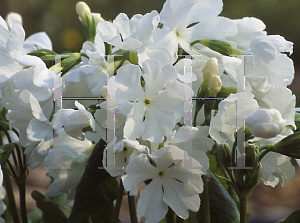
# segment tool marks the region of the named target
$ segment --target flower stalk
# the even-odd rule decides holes
[[[114,210],[113,216],[112,223],[118,223],[119,221],[119,215],[122,201],[124,193],[124,188],[122,180],[121,179],[118,192],[117,197],[116,204]]]

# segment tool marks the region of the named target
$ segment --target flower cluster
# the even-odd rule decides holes
[[[1,105],[9,126],[6,131],[8,143],[23,149],[25,154],[30,156],[29,166],[34,169],[42,164],[47,167],[49,174],[53,180],[45,195],[52,197],[67,194],[67,203],[72,206],[86,165],[92,160],[94,144],[102,139],[108,144],[103,152],[103,160],[97,161],[112,177],[118,179],[130,196],[138,194],[137,215],[139,221],[143,216],[147,223],[160,222],[170,209],[183,220],[189,217],[188,209],[196,213],[200,207],[200,195],[203,191],[203,176],[208,173],[211,154],[217,154],[225,170],[225,176],[234,186],[238,196],[248,195],[261,178],[266,185],[276,186],[279,182],[283,187],[294,176],[295,171],[290,158],[300,156],[276,151],[276,143],[295,133],[295,97],[287,87],[292,82],[294,75],[293,61],[287,56],[293,52],[293,43],[278,35],[267,35],[264,23],[258,19],[250,17],[233,20],[219,16],[223,6],[222,0],[166,0],[160,13],[154,10],[144,15],[138,14],[129,19],[125,13],[119,14],[112,22],[104,20],[99,13],[92,13],[86,3],[78,2],[76,10],[85,29],[88,41],[84,43],[80,52],[61,55],[53,53],[51,39],[43,32],[35,34],[25,39],[25,32],[19,15],[9,14],[6,21],[0,16],[0,73]],[[239,167],[242,157],[246,158],[246,164],[254,167],[253,171],[228,171],[227,167]],[[142,184],[147,184],[139,191]],[[237,146],[238,154],[234,155]]]

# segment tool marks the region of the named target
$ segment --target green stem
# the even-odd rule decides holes
[[[204,184],[204,188],[202,200],[201,201],[204,215],[204,219],[203,223],[210,223],[210,215],[209,198],[208,187],[208,183],[206,175],[202,175],[202,179]]]
[[[173,210],[169,208],[169,209],[166,215],[166,222],[169,223],[174,223],[174,214]]]
[[[132,196],[128,195],[129,213],[130,212],[131,223],[138,223],[136,209],[134,196]]]
[[[248,196],[244,196],[243,194],[239,197],[240,203],[239,202],[240,216],[240,223],[247,223],[247,204]]]
[[[19,216],[15,200],[10,176],[7,163],[5,163],[4,166],[4,168],[2,168],[3,174],[4,188],[5,186],[7,196],[8,198],[8,207],[12,216],[13,220],[14,223],[20,223]]]
[[[20,204],[21,214],[22,223],[28,223],[27,215],[26,202],[26,178],[25,173],[22,177],[23,179],[20,184],[18,184],[20,200]],[[24,180],[25,177],[25,182]]]
[[[118,192],[116,204],[114,210],[113,216],[112,223],[118,223],[119,221],[119,215],[122,201],[124,193],[124,187],[121,179],[119,188]]]
[[[261,161],[261,160],[265,155],[271,151],[272,151],[272,147],[267,149],[266,149],[262,152],[261,153],[259,156],[259,161]]]

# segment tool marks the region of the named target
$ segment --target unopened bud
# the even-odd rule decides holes
[[[274,137],[280,133],[284,128],[286,124],[286,120],[282,118],[281,113],[276,109],[273,108],[269,109],[259,109],[253,112],[246,117],[245,120],[246,125],[247,125],[254,136],[265,138],[270,138]]]
[[[218,154],[220,161],[222,164],[225,170],[228,171],[228,168],[231,167],[231,151],[230,146],[226,143],[222,144],[221,144],[218,151]]]
[[[89,6],[84,2],[81,1],[76,4],[76,11],[79,16],[85,24],[87,23],[87,19],[91,20],[92,18],[91,12]]]
[[[213,76],[217,75],[218,71],[218,62],[217,58],[213,57],[214,58],[210,58],[206,63],[202,70],[203,74],[204,82],[206,81],[209,82]]]
[[[95,24],[97,24],[102,21],[104,21],[104,19],[102,18],[100,13],[91,13],[91,14],[95,21]]]
[[[210,89],[209,93],[209,97],[216,97],[217,93],[221,90],[222,84],[222,80],[221,82],[220,76],[216,75],[212,77],[209,83],[209,87]]]

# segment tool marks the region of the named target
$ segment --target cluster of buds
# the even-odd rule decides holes
[[[238,196],[249,196],[259,181],[262,173],[262,166],[260,162],[259,155],[259,149],[257,144],[247,144],[245,149],[245,153],[235,161],[235,151],[232,151],[227,143],[219,145],[218,156],[221,163],[226,176],[233,186]]]

